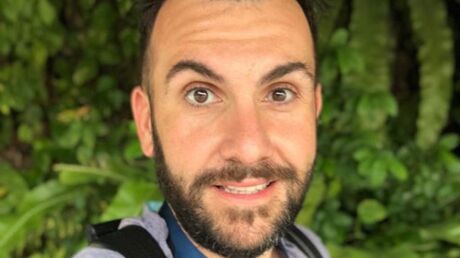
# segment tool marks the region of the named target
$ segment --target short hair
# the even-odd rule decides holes
[[[139,26],[140,34],[140,71],[141,83],[144,84],[145,80],[144,76],[148,73],[148,64],[146,63],[149,43],[151,39],[153,27],[160,9],[167,0],[142,0],[139,2],[140,16],[140,22]],[[301,7],[306,17],[310,27],[314,45],[315,60],[316,62],[316,53],[317,33],[316,18],[317,10],[324,7],[325,3],[321,0],[296,0]],[[232,0],[236,2],[240,0]],[[143,87],[147,87],[147,85],[143,85]]]

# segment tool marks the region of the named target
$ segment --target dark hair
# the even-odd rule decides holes
[[[141,68],[141,79],[144,84],[144,78],[142,78],[144,74],[148,74],[148,70],[145,70],[147,66],[145,63],[148,45],[149,44],[156,18],[160,9],[166,0],[142,0],[139,2],[140,16],[140,46]],[[306,17],[310,27],[314,44],[315,52],[316,56],[317,29],[316,24],[316,11],[324,6],[321,0],[297,0],[303,11]]]

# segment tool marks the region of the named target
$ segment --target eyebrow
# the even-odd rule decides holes
[[[290,73],[296,72],[299,71],[303,71],[308,78],[314,81],[315,75],[314,77],[314,73],[310,67],[304,63],[300,62],[288,62],[290,63],[280,65],[276,67],[263,76],[259,83],[260,84],[265,84],[281,78]]]
[[[218,82],[222,82],[224,81],[223,77],[212,70],[205,65],[199,62],[191,60],[182,60],[174,65],[169,71],[167,74],[166,79],[166,83],[170,83],[169,82],[173,77],[181,72],[188,70],[191,70],[203,76]]]
[[[168,84],[173,77],[180,73],[184,71],[189,70],[193,71],[203,76],[218,82],[225,82],[224,77],[215,72],[204,64],[200,62],[192,60],[182,60],[175,64],[168,72],[166,76],[166,83]],[[281,78],[290,73],[299,71],[303,71],[306,76],[310,79],[314,81],[315,76],[313,70],[309,66],[302,62],[290,62],[285,64],[279,65],[264,75],[259,82],[259,85],[265,84]]]

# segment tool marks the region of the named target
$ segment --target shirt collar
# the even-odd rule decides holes
[[[185,233],[179,225],[168,204],[165,202],[162,206],[159,212],[160,215],[166,222],[169,232],[168,240],[171,246],[172,251],[174,255],[174,257],[179,258],[205,258],[205,257],[188,238]]]

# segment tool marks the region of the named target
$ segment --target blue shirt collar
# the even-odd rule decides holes
[[[206,258],[196,247],[189,239],[179,225],[168,204],[165,202],[162,206],[159,212],[160,216],[165,220],[169,231],[168,241],[172,250],[173,254],[175,258]]]

